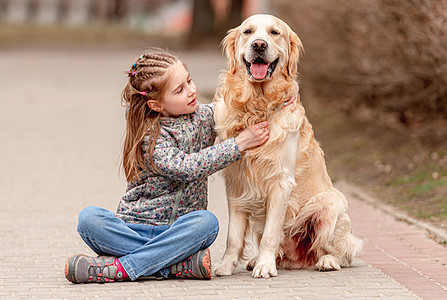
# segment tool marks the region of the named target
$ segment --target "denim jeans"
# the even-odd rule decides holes
[[[109,255],[117,257],[132,281],[140,277],[154,276],[168,277],[170,271],[168,266],[181,261],[199,251],[210,247],[216,238],[219,230],[218,220],[211,212],[204,210],[195,211],[179,217],[172,225],[161,225],[157,226],[127,223],[115,216],[114,212],[95,206],[85,208],[79,215],[78,232],[82,238],[91,249],[99,255]]]

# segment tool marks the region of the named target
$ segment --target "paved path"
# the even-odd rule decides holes
[[[279,277],[267,279],[254,279],[240,267],[234,276],[204,281],[178,280],[152,280],[107,284],[74,285],[64,279],[63,269],[66,258],[73,253],[92,253],[81,241],[75,230],[77,214],[87,205],[98,205],[114,211],[125,188],[124,178],[119,172],[119,157],[124,128],[123,114],[119,96],[125,81],[123,73],[139,55],[137,51],[104,51],[64,52],[38,51],[0,52],[0,128],[1,153],[0,158],[0,299],[160,299],[344,299],[447,299],[447,249],[427,238],[426,233],[415,226],[399,221],[368,203],[363,195],[347,184],[340,183],[339,187],[349,196],[354,232],[365,240],[364,250],[351,268],[324,273],[311,270],[279,271]],[[183,55],[200,90],[208,93],[214,89],[219,70],[226,66],[219,53],[196,54]],[[223,254],[228,219],[222,179],[216,174],[210,181],[210,209],[218,216],[221,226],[219,237],[212,247],[213,262],[218,261]]]

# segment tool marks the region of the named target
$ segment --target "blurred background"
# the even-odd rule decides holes
[[[135,58],[146,46],[160,46],[192,55],[192,70],[196,61],[210,57],[220,62],[214,65],[204,61],[196,69],[204,72],[208,68],[225,68],[225,61],[219,45],[227,30],[237,26],[245,18],[254,13],[270,13],[286,21],[302,40],[305,50],[300,66],[301,98],[327,159],[330,173],[334,180],[346,180],[356,184],[379,199],[396,206],[414,216],[447,229],[447,1],[429,0],[175,0],[0,0],[0,56],[14,58],[14,53],[25,53],[28,57],[36,52],[76,53],[109,53],[135,50]],[[212,98],[213,88],[203,90],[204,97]],[[1,90],[7,88],[5,82],[12,79],[4,74]],[[17,59],[12,68],[22,68],[21,59]],[[213,73],[209,76],[215,82],[217,75]],[[8,100],[2,97],[2,104]]]
[[[307,79],[318,82],[318,88],[313,89],[329,99],[339,96],[350,99],[338,102],[339,106],[346,111],[356,110],[362,105],[379,110],[385,121],[396,122],[409,125],[426,121],[432,122],[446,115],[447,111],[447,35],[446,31],[447,1],[423,0],[404,1],[396,0],[303,0],[292,1],[280,0],[77,0],[0,0],[1,41],[0,45],[4,48],[33,43],[47,43],[62,44],[72,38],[77,43],[81,40],[95,42],[103,42],[115,34],[134,36],[147,40],[153,36],[168,38],[178,46],[196,47],[205,45],[215,48],[227,30],[236,26],[247,16],[258,12],[272,13],[284,19],[298,34],[304,42],[306,54],[302,67]]]

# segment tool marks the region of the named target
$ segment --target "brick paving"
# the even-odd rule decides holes
[[[351,215],[352,221],[355,225],[355,231],[361,235],[365,242],[360,258],[382,271],[423,299],[447,299],[447,248],[429,238],[429,232],[420,228],[422,224],[398,213],[393,213],[392,209],[382,204],[377,207],[371,206],[375,203],[367,195],[344,182],[338,185],[350,199]],[[447,235],[442,233],[441,239],[446,240]],[[384,213],[384,211],[391,211],[391,213]],[[399,216],[400,220],[395,217]]]
[[[239,267],[235,276],[214,279],[210,281],[178,280],[141,280],[134,282],[74,285],[64,279],[63,269],[66,258],[75,253],[92,253],[81,241],[75,230],[77,214],[86,206],[95,204],[114,211],[125,188],[124,176],[119,173],[119,158],[124,128],[123,114],[119,96],[125,81],[123,72],[139,54],[139,50],[129,51],[4,51],[0,52],[0,77],[1,87],[0,134],[1,145],[0,166],[0,254],[0,299],[255,299],[447,299],[447,249],[426,237],[426,232],[416,226],[397,220],[393,216],[370,204],[361,193],[345,182],[338,185],[349,197],[354,232],[365,240],[364,250],[351,268],[326,273],[309,270],[279,271],[279,277],[264,279],[253,279],[249,273]],[[184,53],[184,58],[200,91],[210,95],[214,89],[219,70],[225,67],[225,62],[219,53]],[[220,234],[211,249],[214,263],[223,255],[228,218],[222,178],[215,174],[210,181],[210,209],[218,216],[221,228]]]

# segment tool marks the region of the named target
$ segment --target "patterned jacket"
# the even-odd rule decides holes
[[[153,156],[154,164],[159,170],[159,175],[150,170],[142,172],[140,180],[128,183],[127,189],[119,204],[116,216],[127,222],[154,225],[170,224],[180,216],[196,210],[203,210],[207,208],[207,177],[241,158],[241,154],[234,138],[229,139],[213,146],[216,136],[214,129],[214,104],[205,105],[198,103],[197,109],[194,113],[174,118],[164,117],[160,118],[161,126],[160,135],[157,140]],[[149,141],[147,134],[142,144],[145,161],[149,165],[149,156],[147,152]],[[178,210],[174,209],[177,200]]]

